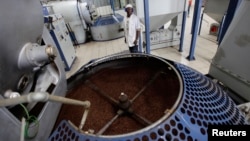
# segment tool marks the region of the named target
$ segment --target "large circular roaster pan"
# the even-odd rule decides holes
[[[82,107],[69,105],[63,105],[57,120],[54,131],[49,140],[82,141],[103,141],[112,140],[116,141],[120,140],[129,141],[144,141],[155,140],[159,141],[170,140],[186,140],[190,141],[197,140],[202,140],[207,138],[207,129],[209,124],[246,124],[244,118],[230,97],[216,84],[211,80],[202,74],[184,65],[152,55],[146,54],[118,54],[94,60],[85,65],[74,75],[68,79],[69,90],[66,96],[67,97],[84,101],[87,100],[91,102],[88,117],[81,133],[73,126],[79,126],[84,109]]]

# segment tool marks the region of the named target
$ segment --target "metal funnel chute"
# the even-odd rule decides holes
[[[210,17],[219,23],[220,23],[224,15],[227,11],[229,3],[230,0],[207,0],[207,1],[204,8],[204,13],[205,13]]]
[[[144,10],[145,6],[144,5],[144,1],[135,1],[134,3],[130,3],[135,7],[134,10],[137,15],[142,23],[143,24],[147,24],[144,22],[149,22],[150,42],[150,48],[151,50],[161,48],[172,46],[175,46],[180,44],[180,39],[183,21],[182,20],[183,16],[182,15],[183,11],[185,11],[187,5],[187,1],[185,0],[180,0],[176,1],[170,0],[156,0],[154,1],[148,1],[148,7],[149,9]],[[144,30],[144,26],[142,26],[142,41],[144,45],[147,42],[145,38],[146,36]],[[149,21],[145,21],[144,11],[148,11],[149,13]]]
[[[185,11],[185,5],[186,1],[184,0],[172,1],[174,0],[155,0],[153,1],[149,1],[149,9],[150,27],[150,31],[152,31],[156,30],[174,18],[179,14]],[[137,16],[140,18],[143,23],[145,23],[144,18],[144,2],[142,1],[136,1],[136,8]]]

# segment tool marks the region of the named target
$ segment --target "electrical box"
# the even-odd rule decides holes
[[[51,35],[54,41],[59,52],[60,56],[63,61],[65,68],[66,71],[69,71],[76,57],[76,52],[71,39],[70,36],[69,32],[66,26],[63,16],[60,14],[52,14],[54,15],[49,15],[45,16],[45,23],[50,32]]]
[[[218,34],[220,25],[217,23],[212,23],[210,27],[209,33],[210,35],[214,35],[217,36]]]

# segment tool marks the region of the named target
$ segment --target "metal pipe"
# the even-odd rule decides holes
[[[48,100],[50,101],[59,102],[65,104],[78,105],[86,107],[84,108],[89,108],[90,106],[90,102],[88,101],[83,101],[71,99],[59,96],[51,95],[47,94],[49,95]]]
[[[20,141],[25,141],[24,137],[25,138],[24,136],[25,132],[25,127],[26,121],[25,123],[25,118],[23,117],[21,121],[21,130],[20,134],[21,132],[20,137]]]
[[[101,135],[109,128],[107,127],[111,127],[110,126],[118,117],[124,113],[124,111],[120,110],[118,110],[116,115],[102,128],[100,129],[102,130],[98,131],[99,132],[95,135]]]
[[[137,119],[135,120],[141,123],[141,124],[147,126],[152,124],[152,122],[145,118],[133,112],[132,112],[131,116],[135,119]]]
[[[148,0],[144,0],[144,14],[145,26],[145,30],[146,44],[146,53],[149,54],[150,54],[150,29],[149,14],[149,4]]]
[[[149,81],[136,95],[132,98],[131,103],[134,102],[135,99],[140,96],[140,95],[148,86],[152,84],[161,73],[161,71],[159,72],[157,72]]]
[[[81,101],[67,98],[59,96],[51,95],[46,92],[34,92],[26,95],[22,95],[22,96],[9,99],[1,99],[0,102],[0,107],[9,106],[24,103],[29,102],[27,103],[34,102],[42,102],[49,101],[60,102],[65,104],[78,105],[84,106],[85,108],[89,108],[90,106],[90,102],[88,101]]]
[[[50,45],[41,46],[35,43],[26,43],[23,47],[19,55],[18,63],[18,67],[21,69],[36,67],[39,67],[45,64],[46,62],[53,61],[57,55],[58,54],[55,48],[56,47],[54,47]]]
[[[89,110],[89,108],[85,108],[85,110],[83,114],[82,119],[79,126],[79,130],[83,130],[82,129],[85,124],[86,120]]]
[[[88,79],[85,83],[85,84],[99,94],[108,100],[110,100],[108,101],[115,105],[118,105],[118,101],[117,101],[113,98],[111,97],[107,94],[101,90],[94,84],[89,80]]]
[[[82,9],[81,4],[79,1],[80,0],[77,0],[77,9],[78,15],[80,19],[82,25],[85,31],[86,29],[87,31],[87,25],[83,17]]]
[[[28,95],[23,95],[25,96],[16,97],[18,98],[5,99],[1,99],[0,102],[0,107],[10,106],[15,105],[22,103],[24,103],[28,102]]]
[[[40,102],[50,101],[63,103],[64,104],[79,105],[84,107],[85,109],[84,113],[79,126],[79,130],[81,130],[83,127],[85,123],[89,110],[90,105],[91,105],[89,101],[81,101],[67,98],[59,96],[53,95],[51,95],[46,92],[36,92],[32,93],[29,93],[29,94],[18,97],[16,97],[8,99],[1,99],[0,102],[0,107],[9,106],[23,103]],[[12,95],[10,94],[15,93],[17,92],[12,92],[8,91],[8,95]]]

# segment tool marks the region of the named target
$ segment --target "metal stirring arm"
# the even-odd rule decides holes
[[[101,90],[94,84],[90,81],[88,80],[84,83],[89,87],[95,91],[106,99],[114,105],[119,107],[120,108],[121,108],[113,118],[99,131],[98,132],[96,135],[102,135],[110,126],[118,117],[126,112],[130,114],[132,118],[133,118],[138,121],[142,124],[147,126],[151,124],[152,124],[152,122],[143,117],[139,115],[134,112],[133,111],[130,106],[131,106],[132,102],[134,102],[146,89],[149,85],[151,85],[162,72],[160,71],[161,72],[157,72],[143,88],[131,99],[133,100],[129,100],[126,94],[122,93],[121,94],[118,101],[114,99],[110,96]]]
[[[79,126],[79,130],[81,130],[83,127],[85,123],[89,110],[90,105],[91,105],[89,101],[83,101],[71,99],[59,96],[52,95],[46,92],[33,92],[26,95],[18,96],[8,99],[0,99],[0,108],[3,107],[15,105],[24,103],[39,102],[44,102],[48,101],[57,102],[65,104],[77,105],[82,106],[85,108],[81,122]]]

